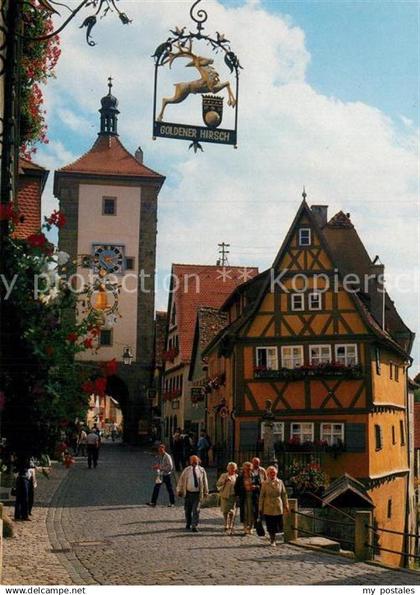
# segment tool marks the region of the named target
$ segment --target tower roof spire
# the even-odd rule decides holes
[[[100,130],[99,134],[102,135],[114,136],[118,135],[118,114],[120,113],[118,109],[118,101],[116,97],[112,95],[113,80],[111,76],[108,79],[108,87],[109,89],[108,94],[101,99],[101,107],[99,111],[101,115],[100,122]]]

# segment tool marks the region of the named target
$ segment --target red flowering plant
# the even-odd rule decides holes
[[[36,150],[33,145],[37,142],[48,143],[43,94],[41,85],[46,83],[49,77],[54,77],[54,70],[61,53],[59,36],[55,36],[49,39],[34,41],[30,38],[46,36],[53,31],[53,23],[50,14],[35,1],[38,10],[34,10],[28,6],[23,5],[23,21],[24,31],[22,53],[22,58],[20,65],[21,96],[20,101],[21,109],[20,118],[21,152],[28,159]]]
[[[60,420],[83,419],[88,407],[88,398],[81,387],[84,379],[81,367],[74,359],[77,353],[97,348],[97,338],[100,319],[93,308],[84,317],[74,317],[78,298],[66,276],[65,268],[70,255],[56,249],[48,240],[46,234],[54,226],[60,227],[66,223],[61,211],[55,211],[51,216],[46,218],[40,230],[25,239],[15,238],[11,232],[4,240],[5,275],[7,286],[3,283],[3,297],[10,306],[17,320],[14,331],[33,363],[28,367],[26,384],[29,394],[25,406],[32,408],[26,414],[32,418],[40,434],[39,443],[46,443],[43,451],[53,452],[55,439],[59,434]],[[6,420],[7,433],[16,436],[12,421],[13,399],[19,399],[15,381],[2,379],[6,396],[6,402],[3,420]],[[15,219],[11,208],[7,215],[10,232],[14,229]],[[22,363],[22,377],[27,373]]]
[[[303,492],[317,493],[328,484],[328,477],[318,463],[312,462],[298,469],[295,468],[292,472],[297,471],[289,479],[290,484],[292,485],[297,493],[305,493]]]

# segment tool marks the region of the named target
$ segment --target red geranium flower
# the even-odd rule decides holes
[[[106,376],[111,376],[116,374],[118,369],[118,364],[115,358],[103,364],[103,366],[104,372]]]
[[[66,223],[66,218],[65,216],[62,212],[55,210],[53,212],[47,220],[48,225],[55,225],[59,228],[63,227]]]
[[[99,395],[100,396],[104,396],[107,384],[107,379],[102,377],[96,379],[94,384],[95,386],[95,394]]]
[[[47,239],[43,233],[36,233],[38,234],[33,234],[28,237],[27,241],[30,246],[34,248],[39,247],[44,247],[47,242]]]
[[[21,215],[19,211],[15,209],[13,204],[14,203],[10,202],[5,204],[0,204],[0,220],[2,221],[7,220],[11,220],[15,223],[19,222],[20,217]]]
[[[93,347],[93,338],[89,337],[90,338],[86,338],[83,342],[84,347],[87,349],[92,349]]]
[[[95,386],[93,382],[91,381],[85,381],[87,382],[83,383],[81,387],[83,391],[84,392],[90,395],[95,392]]]
[[[74,343],[77,341],[78,337],[77,333],[73,332],[72,332],[68,334],[66,338],[69,342]]]

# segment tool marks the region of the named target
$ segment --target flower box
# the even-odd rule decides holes
[[[287,368],[281,368],[277,370],[268,369],[260,367],[256,367],[254,371],[254,378],[261,379],[295,380],[299,380],[311,377],[340,377],[350,379],[355,378],[359,378],[363,376],[363,370],[361,365],[346,366],[340,364],[333,363],[329,364],[320,364],[316,366],[303,366],[291,369]]]

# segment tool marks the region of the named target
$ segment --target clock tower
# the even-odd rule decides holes
[[[95,291],[88,295],[82,294],[79,303],[84,311],[94,308],[101,313],[102,321],[96,349],[78,354],[77,359],[88,367],[98,363],[115,359],[119,364],[117,374],[108,379],[107,394],[119,402],[124,416],[124,430],[126,439],[136,441],[141,434],[147,432],[149,415],[147,393],[153,373],[155,274],[157,219],[157,199],[165,178],[143,164],[143,151],[139,148],[133,156],[123,145],[118,134],[118,100],[112,95],[112,82],[109,78],[109,93],[101,99],[100,130],[92,147],[76,161],[55,171],[54,193],[68,222],[60,231],[59,249],[68,253],[72,264],[66,272],[73,275],[77,285],[95,286]],[[132,365],[126,365],[123,360],[129,361],[128,355],[132,356]]]

